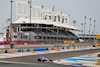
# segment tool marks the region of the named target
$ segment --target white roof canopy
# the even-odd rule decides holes
[[[53,25],[58,27],[62,27],[67,29],[76,30],[81,30],[77,28],[70,25],[57,22],[52,22],[44,20],[37,19],[33,19],[32,18],[31,23],[36,24],[42,24]],[[18,20],[12,23],[13,24],[17,24],[30,23],[30,18],[19,18]]]

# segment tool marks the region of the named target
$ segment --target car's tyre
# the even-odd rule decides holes
[[[53,60],[48,60],[51,61]]]
[[[41,59],[38,59],[38,61],[41,61]]]
[[[43,62],[45,61],[44,59]]]

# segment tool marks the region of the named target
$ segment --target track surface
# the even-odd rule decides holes
[[[52,64],[41,65],[37,65],[33,64],[34,65],[28,64],[18,64],[6,63],[0,63],[0,67],[77,67],[75,66],[66,66],[62,65]]]
[[[41,56],[46,57],[53,60],[57,60],[66,58],[78,56],[83,55],[94,53],[100,52],[100,49],[94,49],[92,50],[88,50],[78,51],[68,52],[54,53],[48,54],[36,55],[28,56],[15,58],[1,59],[4,61],[10,61],[21,62],[34,63],[38,63],[42,64],[44,63],[40,62],[37,61],[38,57],[39,57]]]

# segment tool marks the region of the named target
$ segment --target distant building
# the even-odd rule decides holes
[[[43,5],[39,6],[32,6],[31,11],[31,23],[30,20],[30,2],[28,1],[22,1],[18,0],[17,2],[16,11],[16,21],[12,23],[12,30],[11,34],[13,42],[14,41],[34,41],[44,43],[55,43],[60,42],[60,43],[65,41],[68,40],[74,40],[74,41],[79,39],[75,34],[70,31],[70,30],[74,30],[78,31],[81,30],[77,28],[70,25],[69,24],[69,19],[70,15],[68,15],[70,14],[66,15],[62,12],[54,12],[54,8],[52,9],[44,9]],[[6,34],[7,40],[8,42],[10,38],[8,37],[10,37],[9,34],[10,34],[9,32],[9,28],[6,30]]]

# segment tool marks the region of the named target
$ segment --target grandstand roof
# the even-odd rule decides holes
[[[54,22],[50,21],[51,22],[44,20],[37,19],[33,19],[32,18],[31,23],[37,24],[41,24],[52,25],[59,27],[62,27],[67,29],[76,30],[81,30],[77,28],[67,24],[63,24],[58,22]],[[12,23],[13,24],[19,24],[26,23],[30,23],[30,18],[22,18],[20,17],[19,19]]]

